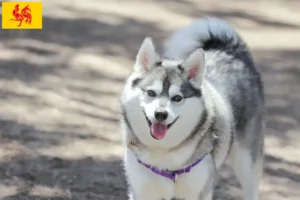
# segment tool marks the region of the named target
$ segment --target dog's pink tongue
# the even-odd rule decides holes
[[[167,130],[167,126],[168,125],[164,124],[158,122],[154,122],[154,124],[153,122],[151,126],[152,136],[156,139],[163,139],[165,137]]]

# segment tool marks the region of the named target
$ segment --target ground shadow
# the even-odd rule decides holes
[[[166,32],[156,24],[122,16],[116,14],[112,17],[120,18],[120,22],[117,24],[111,24],[105,21],[101,21],[101,18],[96,20],[94,19],[62,19],[64,18],[57,19],[44,16],[43,19],[43,30],[21,30],[23,31],[5,30],[0,33],[0,41],[21,39],[28,40],[40,41],[46,44],[55,44],[66,47],[69,47],[73,49],[79,49],[87,47],[93,47],[93,52],[104,55],[115,56],[124,56],[134,58],[136,53],[144,38],[151,34],[151,37],[160,43],[164,38]],[[25,50],[39,54],[51,54],[51,52],[25,47],[20,47],[16,46],[7,46],[16,49],[25,48]],[[123,33],[121,38],[119,33]]]
[[[300,91],[300,68],[299,64],[300,60],[299,58],[300,50],[275,50],[271,51],[253,50],[256,63],[258,68],[261,72],[263,81],[265,86],[266,106],[266,110],[267,114],[266,118],[267,136],[277,137],[283,146],[290,145],[294,139],[287,133],[290,131],[299,131],[300,125],[300,96],[298,95]]]
[[[94,133],[84,132],[78,127],[71,127],[66,125],[59,127],[63,130],[58,129],[54,131],[49,131],[43,130],[32,125],[1,118],[0,121],[0,144],[5,144],[11,142],[16,142],[20,144],[24,145],[30,148],[36,148],[40,147],[47,148],[54,146],[62,145],[66,145],[71,142],[78,140],[101,140],[101,141],[113,144],[118,144],[121,142],[112,140],[99,134]],[[102,120],[111,120],[117,124],[118,119],[102,118],[98,117]]]
[[[16,193],[4,198],[6,200],[44,200],[48,199],[55,200],[72,200],[80,200],[87,199],[98,200],[102,199],[121,200],[126,196],[126,186],[121,165],[121,161],[117,158],[112,158],[104,160],[95,159],[91,157],[83,158],[85,159],[73,160],[63,159],[56,157],[38,156],[40,157],[33,158],[19,157],[7,162],[0,162],[0,184],[8,187],[13,186],[17,187]],[[37,188],[47,188],[43,190]]]

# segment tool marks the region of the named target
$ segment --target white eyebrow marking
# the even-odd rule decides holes
[[[163,88],[162,83],[160,80],[156,80],[155,82],[154,80],[154,83],[146,88],[147,90],[151,90],[155,91],[156,95],[158,95],[162,92]]]
[[[170,86],[169,91],[169,96],[171,99],[174,95],[181,94],[180,89],[180,87],[176,85],[174,85],[174,84]]]

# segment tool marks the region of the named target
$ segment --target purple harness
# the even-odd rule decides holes
[[[172,180],[174,183],[176,180],[178,175],[185,173],[189,173],[191,169],[202,161],[205,156],[204,155],[201,159],[197,160],[193,163],[185,168],[177,170],[171,171],[166,172],[150,165],[148,164],[143,163],[140,159],[137,159],[140,164],[141,164],[152,171],[153,172],[157,174]]]

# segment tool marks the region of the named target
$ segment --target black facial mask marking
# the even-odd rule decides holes
[[[187,81],[188,82],[183,83],[180,88],[181,93],[183,94],[184,98],[199,97],[201,97],[202,93],[201,95],[201,90],[194,87],[191,83]]]
[[[137,78],[133,80],[132,83],[132,87],[136,87],[141,81],[143,79],[139,78]]]
[[[171,83],[169,79],[168,75],[167,75],[164,80],[163,83],[163,89],[161,95],[162,96],[167,96],[168,98],[169,94],[169,89],[171,85]]]

